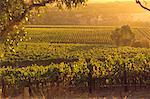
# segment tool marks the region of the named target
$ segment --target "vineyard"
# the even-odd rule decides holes
[[[111,32],[117,27],[113,26],[108,27],[102,26],[61,26],[63,27],[57,26],[38,26],[30,25],[32,26],[27,26],[28,35],[32,38],[30,41],[31,42],[41,42],[58,43],[66,43],[89,44],[98,44],[113,45],[113,42],[111,38]],[[145,40],[149,42],[150,42],[150,29],[148,28],[133,27],[132,30],[135,35],[135,39],[138,41]]]
[[[137,0],[133,1],[129,0],[0,0],[0,99],[150,99],[150,24],[150,6],[148,1],[142,0]]]
[[[68,27],[29,27],[25,29],[28,31],[28,37],[32,39],[20,43],[15,50],[15,52],[8,52],[4,54],[0,49],[1,60],[0,69],[1,82],[2,90],[4,97],[16,95],[20,94],[27,86],[29,89],[29,93],[31,96],[35,93],[40,93],[47,94],[43,89],[49,90],[47,88],[54,86],[66,88],[88,88],[88,91],[91,92],[95,89],[101,88],[105,86],[122,86],[126,92],[130,86],[144,86],[145,88],[149,88],[150,82],[150,49],[148,48],[119,47],[118,48],[113,45],[113,42],[110,37],[112,31],[114,27],[80,27]],[[146,39],[150,41],[150,29],[146,28],[132,28],[135,34],[137,40],[142,40]]]
[[[66,53],[62,51],[58,50],[59,54],[54,57],[52,57],[56,59],[61,57],[62,58],[71,59],[69,58],[75,59],[73,58],[79,59],[75,62],[70,62],[52,63],[48,65],[43,66],[41,65],[34,65],[23,67],[18,68],[10,67],[1,67],[0,72],[0,73],[2,77],[2,87],[6,95],[14,95],[14,93],[17,89],[20,93],[26,85],[27,86],[31,89],[35,88],[39,88],[41,85],[43,89],[53,84],[57,86],[66,87],[89,88],[90,92],[94,87],[99,88],[105,85],[120,85],[125,87],[125,89],[127,85],[129,86],[136,85],[145,86],[150,84],[150,49],[130,48],[125,48],[93,48],[89,50],[79,51],[72,53]],[[31,60],[35,60],[35,56],[37,59],[39,55],[43,56],[44,52],[41,54],[43,52],[36,51],[38,52],[33,52],[32,57],[34,58]],[[14,92],[9,92],[10,88],[14,89],[14,88],[18,87],[14,90]],[[31,52],[27,54],[25,55],[31,56]],[[52,58],[47,55],[46,57]],[[31,50],[35,51],[34,49]],[[23,54],[19,54],[22,55],[23,57]]]

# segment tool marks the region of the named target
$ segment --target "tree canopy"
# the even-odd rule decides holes
[[[131,26],[125,25],[124,25],[120,28],[116,28],[113,32],[112,30],[112,34],[111,37],[114,42],[116,45],[117,46],[131,46],[131,45],[133,42],[135,38],[135,36],[130,27]]]

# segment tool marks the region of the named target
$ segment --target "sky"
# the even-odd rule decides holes
[[[99,2],[100,3],[110,2],[119,1],[119,2],[126,1],[136,1],[134,0],[89,0],[90,3],[95,3]]]

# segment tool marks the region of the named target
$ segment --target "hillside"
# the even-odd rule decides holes
[[[94,4],[88,4],[87,6],[78,8],[76,9],[69,10],[65,10],[61,11],[54,7],[48,7],[42,11],[47,12],[44,14],[42,13],[40,17],[35,16],[35,20],[33,20],[32,19],[31,24],[36,24],[40,25],[44,24],[49,25],[118,25],[129,24],[135,26],[139,26],[144,25],[148,26],[148,25],[150,21],[150,13],[147,11],[146,11],[140,7],[134,2],[116,2],[112,3],[106,3],[100,4],[102,3]]]

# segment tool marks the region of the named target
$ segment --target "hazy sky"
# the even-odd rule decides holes
[[[89,2],[95,3],[98,2],[102,3],[101,2],[103,3],[104,2],[109,2],[120,1],[118,2],[125,1],[136,1],[134,0],[89,0]]]

